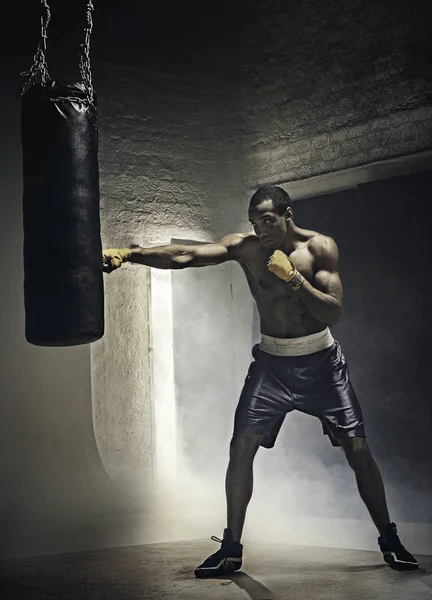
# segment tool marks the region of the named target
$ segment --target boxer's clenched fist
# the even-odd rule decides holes
[[[102,251],[103,272],[110,273],[114,270],[120,268],[123,262],[128,259],[131,255],[131,250],[127,248],[121,249],[106,249]]]
[[[304,279],[302,275],[298,272],[294,263],[286,254],[279,250],[276,250],[271,256],[267,263],[268,270],[291,285],[294,290],[298,289],[303,283]]]

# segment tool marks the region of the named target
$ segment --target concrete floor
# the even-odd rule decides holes
[[[165,543],[1,561],[0,597],[4,600],[227,600],[235,599],[276,600],[432,600],[432,556],[418,556],[420,567],[417,571],[405,573],[394,572],[383,562],[379,552],[317,548],[298,546],[254,544],[245,549],[243,570],[230,577],[201,580],[193,578],[194,567],[220,546],[216,542],[201,539],[194,542]]]

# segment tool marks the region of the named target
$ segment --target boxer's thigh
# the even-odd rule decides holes
[[[305,368],[302,372],[303,384],[296,388],[294,396],[294,404],[296,409],[319,418],[323,425],[323,432],[328,435],[334,445],[340,445],[340,439],[347,437],[365,437],[363,414],[355,391],[349,377],[348,365],[338,343],[336,341],[334,345],[328,352],[323,351],[321,357],[310,355],[310,369]]]
[[[236,410],[234,422],[234,434],[245,433],[265,436],[261,441],[261,445],[272,447],[285,417],[286,413],[293,410],[292,399],[288,389],[274,377],[255,360],[249,368]]]

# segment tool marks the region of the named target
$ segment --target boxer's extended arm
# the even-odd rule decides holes
[[[316,270],[312,285],[305,279],[302,285],[293,293],[307,309],[313,317],[320,321],[329,325],[334,325],[340,318],[343,296],[343,288],[338,271],[338,250],[335,242],[330,238],[329,237],[312,244],[311,251],[315,256],[316,266]]]
[[[149,248],[132,248],[123,253],[120,264],[115,264],[112,269],[120,267],[122,262],[130,262],[160,269],[181,269],[189,267],[199,267],[220,264],[229,260],[237,260],[241,258],[241,249],[246,236],[242,234],[231,234],[216,243],[197,245],[169,245],[157,246]],[[109,267],[104,269],[109,273]],[[119,251],[112,251],[117,255]],[[109,251],[104,251],[106,256]]]

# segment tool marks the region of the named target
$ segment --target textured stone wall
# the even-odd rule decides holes
[[[103,233],[106,242],[117,244],[126,239],[141,243],[167,242],[173,237],[208,240],[217,238],[229,232],[242,219],[234,201],[240,192],[244,194],[241,167],[242,153],[235,134],[236,114],[227,109],[229,101],[225,90],[221,91],[219,83],[204,71],[182,71],[181,66],[170,62],[166,71],[163,64],[158,64],[155,58],[156,65],[129,66],[109,64],[99,67],[101,106],[101,166]],[[225,213],[226,207],[231,207],[230,213]]]
[[[275,183],[288,182],[337,171],[395,157],[413,154],[432,147],[432,106],[425,106],[396,113],[350,127],[345,127],[305,139],[291,142],[277,142],[273,144],[258,143],[251,150],[248,160],[248,189],[252,189],[264,183]]]
[[[234,95],[233,66],[227,67],[222,54],[214,54],[214,23],[201,35],[186,18],[185,28],[178,28],[173,14],[165,21],[157,14],[148,14],[135,6],[133,13],[124,10],[105,14],[99,37],[95,33],[93,70],[95,84],[100,100],[100,157],[102,237],[104,247],[123,246],[136,243],[142,246],[169,243],[172,238],[214,241],[233,231],[244,229],[246,222],[243,155],[238,93]],[[96,440],[105,466],[113,480],[128,494],[139,496],[155,479],[155,411],[152,394],[153,346],[151,340],[149,270],[141,266],[126,265],[121,271],[106,277],[106,336],[92,347],[93,403]],[[158,356],[157,365],[163,364],[163,357]],[[169,339],[165,352],[172,351]]]
[[[245,20],[241,28],[242,60],[243,69],[242,88],[243,113],[248,140],[248,184],[251,189],[259,184],[294,180],[432,148],[431,104],[432,75],[431,64],[431,7],[421,0],[405,3],[382,0],[375,2],[360,0],[330,0],[324,3],[317,0],[300,0],[292,3],[270,0],[257,3],[245,0]]]

